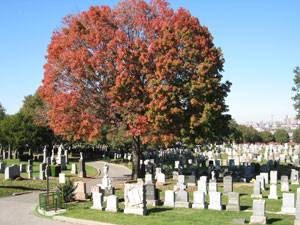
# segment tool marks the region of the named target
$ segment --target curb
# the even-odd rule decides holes
[[[77,219],[69,217],[61,216],[55,216],[54,215],[53,220],[64,222],[67,222],[76,224],[85,225],[117,225],[115,224],[100,222],[93,221],[91,220]]]

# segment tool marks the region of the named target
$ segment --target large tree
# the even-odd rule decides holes
[[[227,108],[225,100],[230,87],[230,82],[222,82],[223,59],[221,50],[215,47],[212,37],[207,28],[201,25],[197,18],[193,17],[187,10],[181,8],[176,11],[172,10],[164,0],[155,0],[148,2],[141,0],[126,0],[120,2],[115,8],[103,7],[92,7],[87,11],[65,18],[63,27],[55,32],[49,45],[43,83],[39,92],[49,107],[48,113],[49,123],[54,132],[70,139],[94,140],[99,138],[103,126],[110,128],[109,134],[123,135],[132,140],[133,161],[134,165],[133,172],[135,177],[139,176],[139,161],[142,151],[142,144],[151,143],[168,146],[178,141],[186,144],[201,143],[209,141],[218,141],[227,129],[230,116],[226,114]]]

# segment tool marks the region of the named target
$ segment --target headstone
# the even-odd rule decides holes
[[[172,178],[173,180],[177,180],[179,175],[178,171],[173,171],[172,174]]]
[[[77,164],[76,163],[72,163],[71,166],[71,174],[76,175],[77,173]]]
[[[229,192],[228,195],[228,204],[226,206],[226,210],[229,211],[240,211],[240,194],[236,192]]]
[[[207,176],[201,176],[197,183],[198,189],[198,191],[203,192],[206,194],[207,194]]]
[[[75,194],[75,200],[86,200],[86,183],[82,181],[76,181],[78,182],[74,182],[74,185],[76,188],[74,192]]]
[[[277,171],[270,171],[270,184],[277,184]]]
[[[193,201],[194,199],[192,206],[192,208],[198,208],[202,209],[206,208],[205,201],[205,193],[200,191],[197,191],[193,192]]]
[[[125,185],[124,196],[125,204],[124,213],[127,214],[145,215],[147,212],[146,204],[145,191],[145,187],[143,183],[126,183]]]
[[[223,179],[224,193],[228,193],[233,191],[233,187],[232,178],[231,176],[225,176]]]
[[[147,183],[149,184],[145,184],[146,198],[147,205],[157,206],[158,204],[159,195],[158,188],[157,190],[154,184]]]
[[[277,190],[277,184],[270,184],[270,192],[268,196],[268,199],[278,199]]]
[[[157,184],[161,185],[165,184],[165,174],[163,173],[159,173],[156,175],[157,183]]]
[[[214,180],[210,180],[209,185],[209,192],[217,192],[217,182]]]
[[[299,185],[299,172],[297,170],[293,169],[291,170],[291,174],[290,181],[291,179],[291,184],[298,185]]]
[[[52,148],[51,157],[51,165],[54,165],[55,163],[55,157],[54,148]]]
[[[187,191],[180,189],[182,190],[180,190],[176,192],[175,193],[175,207],[184,208],[189,208],[190,206],[189,200],[189,196]]]
[[[41,180],[45,180],[46,178],[46,165],[48,164],[44,163],[40,163],[39,168],[39,179]]]
[[[145,184],[152,184],[153,182],[152,178],[152,174],[146,174],[145,177]]]
[[[14,178],[20,177],[20,169],[18,165],[13,165],[9,166],[5,168],[5,172],[4,174],[5,180],[12,179],[16,179]]]
[[[260,180],[258,179],[256,179],[253,187],[253,194],[250,196],[253,198],[262,198],[261,189]]]
[[[296,208],[295,212],[296,210],[295,215],[294,225],[300,225],[300,199],[297,198],[296,203]],[[298,193],[298,188],[297,191]]]
[[[182,190],[186,189],[185,180],[185,176],[183,175],[179,175],[177,181],[177,183],[174,187],[174,191],[178,190],[178,189]]]
[[[47,153],[47,147],[45,146],[43,150],[43,163],[46,163]]]
[[[282,203],[281,212],[283,213],[290,214],[294,214],[295,212],[295,198],[294,193],[282,193]]]
[[[300,188],[297,188],[296,193],[296,200],[298,201],[299,200],[300,202]]]
[[[269,174],[267,172],[263,172],[261,173],[260,174],[260,175],[264,180],[265,185],[268,185],[269,183]]]
[[[113,212],[117,212],[118,210],[118,197],[115,195],[110,195],[108,196],[107,197],[106,202],[107,202],[105,210],[108,211]]]
[[[65,160],[65,164],[68,164],[68,150],[66,148],[64,151]]]
[[[253,200],[253,213],[251,217],[250,218],[250,224],[266,224],[265,207],[265,200],[260,200],[257,199]]]
[[[195,175],[187,175],[189,176],[185,176],[185,183],[186,183],[188,187],[195,187],[196,185],[196,179]]]
[[[60,161],[59,165],[60,165],[62,170],[66,170],[67,166],[66,165],[66,156],[65,155],[61,155],[60,157]]]
[[[21,163],[19,166],[20,166],[20,173],[22,173],[26,172],[26,164]]]
[[[33,166],[29,165],[29,169],[27,173],[27,177],[28,179],[32,179],[33,177],[33,172],[32,167]]]
[[[289,181],[288,176],[281,176],[281,192],[289,192]]]
[[[256,175],[256,180],[259,180],[260,184],[260,186],[261,190],[265,190],[265,181],[263,177],[259,175],[257,177]]]
[[[99,210],[103,210],[104,206],[103,208],[103,193],[101,192],[94,191],[93,193],[92,191],[92,196],[93,204],[91,208],[94,209]]]
[[[86,177],[86,171],[85,164],[85,160],[84,160],[82,152],[80,152],[79,167],[78,176],[82,178]]]
[[[173,207],[175,206],[175,196],[174,191],[170,190],[166,190],[165,193],[164,206]]]
[[[66,182],[66,178],[64,173],[59,173],[59,184],[65,184]]]
[[[219,211],[222,210],[221,199],[221,193],[219,192],[209,192],[209,202],[208,209],[219,210]]]
[[[28,160],[27,167],[27,174],[29,171],[31,167],[32,170],[33,162],[32,160]]]

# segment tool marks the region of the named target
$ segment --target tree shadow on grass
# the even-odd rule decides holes
[[[280,218],[269,218],[271,219],[267,219],[267,224],[273,224],[273,223],[283,220]]]
[[[0,186],[0,188],[7,189],[14,189],[29,190],[34,191],[35,190],[39,190],[40,191],[44,189],[39,188],[35,188],[20,186]]]
[[[148,210],[148,214],[154,213],[158,213],[166,211],[173,210],[172,208],[164,207],[160,207],[156,208],[149,208]]]
[[[247,210],[251,208],[250,206],[242,205],[244,206],[240,206],[240,210],[242,211]]]

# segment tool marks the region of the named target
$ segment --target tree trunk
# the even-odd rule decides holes
[[[132,148],[132,165],[133,163],[132,171],[132,179],[134,179],[141,178],[142,174],[140,168],[141,150],[140,138],[138,137],[133,137]]]

